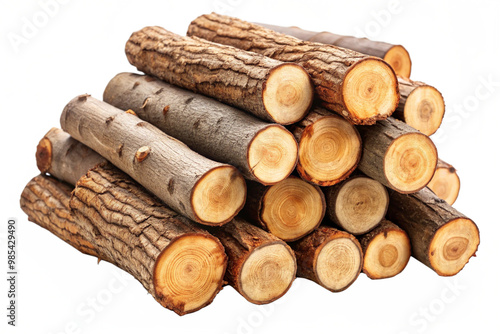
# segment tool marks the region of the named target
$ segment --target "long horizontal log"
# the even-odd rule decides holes
[[[451,165],[444,161],[439,158],[437,165],[436,171],[433,177],[429,183],[428,188],[434,192],[438,197],[445,200],[448,204],[453,205],[457,198],[459,194],[460,188],[460,180],[457,172],[455,168]]]
[[[412,250],[412,255],[440,275],[445,276],[451,276],[457,274],[477,251],[480,240],[479,231],[474,222],[439,198],[427,187],[416,193],[407,195],[390,190],[390,203],[387,218],[405,230],[411,240]]]
[[[185,144],[165,134],[150,124],[141,120],[137,117],[87,95],[81,95],[70,101],[65,108],[61,116],[61,127],[74,138],[97,152],[165,202],[169,207],[195,221],[207,225],[221,225],[231,220],[243,207],[246,195],[246,187],[244,179],[235,167],[210,160],[189,149]]]
[[[347,178],[356,168],[361,157],[362,147],[361,139],[358,131],[354,126],[340,116],[320,107],[314,107],[302,121],[293,125],[291,130],[299,144],[297,171],[303,179],[321,186],[328,186],[333,185]]]
[[[264,304],[269,303],[281,297],[287,292],[295,278],[297,268],[296,259],[293,252],[287,244],[273,235],[239,218],[235,219],[222,227],[210,228],[210,232],[218,238],[224,246],[229,259],[225,280],[250,302],[257,304]]]
[[[292,63],[288,64],[253,53],[249,53],[235,48],[212,43],[202,39],[180,36],[159,27],[146,27],[141,30],[133,33],[126,45],[125,51],[129,62],[140,70],[170,83],[211,97],[249,112],[262,119],[282,124],[292,124],[304,117],[311,105],[314,95],[309,75],[301,66]]]
[[[390,117],[371,126],[358,126],[363,144],[363,153],[358,167],[363,173],[390,188],[402,193],[414,193],[427,185],[434,174],[438,159],[437,150],[431,139],[403,122]]]
[[[265,184],[274,184],[284,179],[293,171],[297,158],[297,144],[290,132],[280,125],[265,123],[237,109],[201,95],[182,89],[147,76],[130,73],[121,73],[114,77],[108,84],[104,93],[104,101],[124,110],[132,109],[140,118],[152,124],[169,135],[178,139],[203,156],[221,162],[230,164],[238,168],[246,178]]]
[[[168,209],[123,173],[109,165],[96,167],[80,180],[71,198],[71,187],[50,177],[41,175],[36,177],[28,183],[21,196],[21,207],[27,213],[30,220],[51,232],[82,252],[96,256],[115,265],[128,272],[139,281],[154,298],[163,306],[181,315],[192,312],[210,304],[222,286],[227,260],[223,247],[217,239],[199,228],[189,220]]]
[[[411,256],[411,247],[410,240],[406,232],[388,220],[383,220],[375,229],[359,237],[360,244],[363,250],[364,257],[363,266],[363,271],[370,279],[382,279],[392,277],[402,272],[406,266]]]
[[[403,121],[412,127],[429,136],[435,133],[441,125],[445,111],[445,105],[443,97],[439,91],[435,88],[422,82],[414,81],[398,77],[400,96],[399,104],[393,115],[393,117]]]
[[[297,27],[285,27],[259,23],[258,24],[266,28],[304,40],[314,42],[329,44],[359,52],[365,54],[381,58],[385,60],[394,70],[398,76],[409,78],[411,73],[411,59],[408,52],[403,46],[377,41],[373,41],[366,38],[361,38],[350,36],[339,35],[329,32],[314,32],[301,29]]]
[[[348,288],[357,278],[360,274],[363,262],[363,255],[361,247],[356,238],[349,233],[325,226],[321,226],[311,234],[295,242],[290,244],[296,255],[298,268],[297,271],[297,276],[309,279],[319,284],[332,292],[339,292]]]
[[[258,53],[280,61],[297,63],[307,70],[313,81],[317,97],[321,100],[323,106],[342,115],[354,124],[372,124],[391,115],[398,105],[399,93],[397,78],[393,69],[386,62],[379,58],[369,56],[350,50],[315,42],[302,41],[294,37],[275,32],[259,25],[222,15],[213,13],[206,15],[202,15],[191,22],[187,34],[191,36],[196,36],[214,42],[237,47],[244,50]]]
[[[255,182],[248,182],[248,188],[247,201],[241,213],[248,221],[287,242],[299,239],[310,233],[317,228],[324,218],[326,206],[324,195],[318,186],[312,185],[294,176],[292,176],[272,186],[264,186]]]

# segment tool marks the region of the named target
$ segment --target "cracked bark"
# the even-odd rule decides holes
[[[129,62],[140,70],[175,85],[215,98],[220,101],[242,109],[262,119],[283,124],[291,124],[304,117],[312,103],[313,91],[308,74],[297,64],[287,64],[256,54],[243,51],[230,47],[208,42],[202,39],[180,36],[159,27],[146,27],[141,30],[133,33],[126,45],[125,51]]]
[[[24,190],[21,199],[21,206],[30,219],[81,251],[112,263],[134,276],[159,303],[181,315],[195,311],[209,304],[221,288],[227,259],[223,247],[215,237],[200,229],[192,222],[167,208],[122,172],[109,164],[104,164],[89,171],[86,176],[82,177],[70,196],[71,187],[46,176],[35,177]],[[192,270],[193,276],[182,276],[182,282],[179,277],[188,266]],[[191,290],[187,289],[185,280],[192,285]],[[177,267],[172,265],[179,262],[183,264]],[[164,274],[166,269],[170,269],[168,275]]]
[[[304,67],[310,75],[315,87],[317,96],[325,107],[340,114],[355,124],[372,124],[376,121],[390,116],[398,105],[399,95],[397,79],[393,69],[381,59],[364,55],[357,52],[325,44],[303,41],[291,36],[284,35],[254,24],[226,16],[213,13],[207,15],[203,15],[191,22],[187,34],[191,36],[197,36],[213,42],[234,46],[244,50],[259,53],[271,58],[286,62],[294,62]]]

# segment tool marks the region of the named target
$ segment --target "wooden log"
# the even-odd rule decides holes
[[[241,49],[261,54],[281,61],[297,63],[306,69],[310,75],[315,87],[316,94],[325,108],[336,112],[355,124],[372,124],[391,115],[398,105],[399,95],[397,78],[393,69],[386,62],[379,58],[364,55],[360,53],[330,45],[312,42],[302,41],[294,37],[285,35],[248,22],[222,15],[213,13],[200,16],[191,23],[188,30],[188,35],[200,37],[214,42],[237,47]]]
[[[337,185],[323,189],[326,196],[328,218],[336,225],[350,233],[357,235],[366,233],[376,227],[382,220],[386,214],[389,202],[389,198],[386,188],[379,182],[368,177],[360,175],[355,175]]]
[[[425,187],[433,177],[437,163],[437,150],[431,139],[403,122],[389,118],[372,126],[358,126],[363,144],[363,153],[358,167],[363,173],[388,187],[403,193],[413,193]]]
[[[412,65],[410,56],[407,50],[401,45],[396,45],[384,42],[370,40],[366,38],[361,38],[350,36],[339,35],[328,32],[313,32],[301,29],[297,27],[284,27],[258,23],[260,25],[266,28],[307,41],[329,44],[359,52],[364,54],[382,58],[392,67],[398,76],[402,76],[406,78],[410,77]]]
[[[291,63],[287,64],[252,53],[245,52],[235,48],[208,42],[202,39],[180,36],[159,27],[147,27],[132,34],[126,45],[125,51],[129,62],[139,70],[181,87],[215,98],[220,101],[242,109],[262,119],[282,124],[292,124],[304,117],[311,105],[314,94],[309,75],[301,66]]]
[[[444,100],[440,92],[435,88],[422,82],[414,81],[398,77],[400,94],[400,100],[397,109],[392,116],[403,121],[412,127],[429,136],[435,133],[441,125],[445,111],[445,105]]]
[[[89,240],[88,235],[76,221],[70,211],[69,204],[71,193],[74,187],[64,182],[58,181],[54,177],[42,175],[38,175],[28,182],[21,195],[20,204],[22,210],[28,215],[28,219],[50,232],[82,253],[93,256],[99,257],[98,248]]]
[[[354,126],[344,119],[337,115],[319,107],[314,107],[302,121],[292,126],[291,130],[299,144],[297,171],[303,179],[321,186],[329,186],[337,183],[347,178],[356,168],[361,157],[362,147],[361,139],[359,133]]]
[[[407,264],[411,255],[411,246],[409,238],[406,232],[388,220],[383,220],[375,229],[359,237],[360,244],[363,250],[364,257],[363,264],[363,271],[370,279],[381,279],[393,277],[403,271]]]
[[[460,190],[460,180],[456,170],[453,166],[439,159],[437,165],[436,171],[433,177],[429,183],[428,188],[434,192],[438,197],[446,201],[449,205],[453,205],[457,198]]]
[[[297,260],[297,276],[309,279],[319,284],[332,292],[339,292],[348,288],[357,278],[361,271],[363,260],[363,254],[359,243],[356,238],[349,233],[325,226],[322,226],[309,235],[295,242],[290,244],[295,253]]]
[[[200,154],[213,160],[230,164],[238,168],[246,178],[266,184],[274,184],[286,178],[294,169],[297,158],[297,144],[291,133],[282,126],[263,122],[239,110],[198,94],[173,86],[150,77],[129,73],[120,73],[109,82],[104,93],[104,101],[124,110],[132,109],[142,119],[152,124],[169,135],[178,139]]]
[[[183,143],[165,134],[153,126],[137,117],[87,95],[81,95],[70,101],[61,115],[61,127],[77,140],[87,145],[126,173],[166,203],[169,207],[195,221],[207,225],[221,225],[231,220],[243,207],[246,195],[246,187],[244,179],[235,167],[210,160],[192,151]]]
[[[405,230],[410,239],[412,247],[412,255],[437,273],[442,276],[451,276],[457,274],[477,251],[479,243],[479,231],[474,222],[439,198],[427,187],[416,193],[407,195],[390,190],[390,203],[387,218]]]
[[[217,239],[199,228],[192,222],[167,208],[123,173],[110,165],[96,167],[80,180],[70,200],[71,188],[47,176],[37,176],[26,186],[21,198],[21,207],[27,213],[30,220],[45,228],[71,245],[81,251],[107,261],[126,271],[136,278],[161,305],[181,315],[192,312],[210,304],[222,286],[227,260],[223,247]]]
[[[72,185],[76,184],[78,180],[92,168],[107,161],[107,160],[83,144],[72,138],[69,134],[58,128],[52,128],[40,141],[37,147],[36,156],[37,165],[41,173],[47,173]]]
[[[211,228],[210,232],[218,238],[224,246],[229,259],[225,280],[249,301],[255,304],[264,304],[269,303],[281,297],[287,292],[295,278],[297,266],[294,253],[286,243],[269,233],[237,217],[229,223],[221,227]]]
[[[248,191],[247,200],[244,208],[241,213],[249,222],[271,233],[284,241],[293,241],[303,237],[311,232],[319,226],[325,214],[326,205],[324,196],[319,187],[312,185],[294,176],[288,178],[272,186],[264,186],[255,182],[247,182]]]

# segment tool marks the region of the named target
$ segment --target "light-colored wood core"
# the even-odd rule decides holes
[[[301,66],[294,64],[284,64],[272,70],[269,75],[263,94],[263,100],[266,110],[276,123],[283,124],[292,124],[301,120],[306,114],[312,103],[314,95],[314,90],[309,75]]]
[[[242,292],[247,299],[258,304],[265,302],[270,302],[282,296],[289,288],[295,277],[296,269],[296,264],[295,257],[285,245],[278,243],[274,243],[262,246],[251,252],[242,267],[240,276]]]
[[[437,167],[436,171],[433,177],[427,186],[440,198],[444,200],[451,205],[455,202],[458,196],[460,189],[460,180],[455,168],[449,164],[445,163],[440,160]]]
[[[424,85],[416,88],[411,92],[406,101],[404,109],[404,119],[406,123],[424,134],[429,136],[436,132],[440,125],[441,125],[445,110],[445,105],[444,100],[440,92],[432,86]]]
[[[391,67],[379,59],[370,57],[357,62],[348,72],[342,87],[342,93],[347,109],[359,119],[369,119],[375,117],[379,119],[383,119],[391,115],[398,105],[399,97],[398,82]]]
[[[299,147],[299,160],[297,168],[300,175],[307,180],[322,186],[329,186],[337,183],[346,178],[356,167],[360,159],[362,147],[361,139],[355,127],[346,120],[335,115],[323,117],[306,127],[300,138]]]
[[[241,177],[236,168],[229,166],[223,166],[214,168],[203,176],[198,182],[193,190],[191,199],[194,212],[201,221],[208,225],[221,225],[217,222],[225,222],[231,219],[244,205],[246,198],[246,187],[245,180]]]
[[[337,224],[347,231],[356,235],[365,233],[372,229],[379,224],[385,215],[388,207],[389,199],[387,191],[385,187],[377,181],[367,177],[360,176],[355,178],[349,179],[340,185],[338,192],[332,191],[336,196],[327,195],[329,205],[334,207],[334,211],[329,209],[329,217]]]
[[[271,233],[285,241],[291,241],[296,240],[308,234],[320,225],[325,213],[325,203],[324,196],[320,189],[296,177],[290,177],[273,186],[268,189],[264,196],[262,206],[261,219]]]
[[[392,223],[385,220],[381,225],[374,230],[360,238],[360,241],[364,250],[364,255],[363,272],[372,279],[380,279],[392,277],[400,273],[406,266],[411,255],[411,245],[408,235],[401,229]]]
[[[225,258],[220,251],[221,247],[219,243],[210,238],[198,235],[187,235],[177,239],[166,248],[157,259],[154,272],[154,283],[157,296],[166,296],[176,305],[184,305],[184,312],[191,312],[205,305],[214,295],[219,287],[218,284],[223,277],[225,272]]]
[[[429,248],[429,255],[430,263],[439,275],[446,276],[454,275],[462,269],[476,251],[479,244],[479,232],[476,225],[470,219],[464,218],[458,218],[446,224],[439,228],[431,242]]]
[[[399,45],[395,45],[387,51],[383,59],[393,68],[397,75],[405,78],[409,78],[411,73],[411,69],[412,65],[410,56],[407,50],[403,46]]]
[[[428,184],[434,174],[437,163],[437,151],[435,146],[431,140],[425,135],[417,133],[409,133],[399,137],[393,141],[388,149],[384,159],[384,173],[387,180],[392,188],[404,193],[410,193],[418,191]]]
[[[342,291],[355,281],[359,274],[362,261],[362,253],[358,244],[347,238],[336,238],[325,243],[322,247],[318,249],[319,254],[315,264],[315,270],[321,285],[333,291]]]
[[[282,127],[278,126],[270,126],[259,132],[250,143],[248,151],[248,163],[252,172],[259,182],[265,184],[274,184],[286,178],[294,169],[297,161],[298,149],[298,145],[295,139],[291,133]]]

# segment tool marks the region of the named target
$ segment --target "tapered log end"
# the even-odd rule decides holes
[[[264,304],[269,303],[281,297],[287,292],[295,278],[297,268],[295,256],[289,246],[285,243],[280,241],[265,244],[253,250],[242,265],[239,279],[240,291],[243,296],[252,303],[259,304]]]
[[[196,216],[198,222],[206,225],[219,226],[230,221],[243,207],[246,199],[246,184],[244,179],[235,167],[225,165],[211,170],[201,177],[193,189],[191,196],[191,200],[193,211]]]
[[[258,133],[252,140],[248,148],[247,157],[249,168],[258,182],[267,185],[274,184],[283,180],[291,174],[295,167],[297,160],[298,145],[295,139],[291,133],[283,127],[276,125],[271,125]]]
[[[457,198],[460,190],[460,180],[458,175],[455,169],[446,167],[440,168],[439,165],[433,177],[427,186],[440,198],[446,201],[448,204],[453,205]]]
[[[297,166],[297,170],[302,178],[306,180],[322,186],[328,186],[333,185],[347,178],[355,169],[359,162],[361,156],[362,146],[360,135],[354,126],[344,119],[334,115],[321,118],[305,128],[299,142],[299,158]]]
[[[285,241],[294,241],[308,234],[318,227],[324,217],[326,205],[323,193],[317,186],[314,186],[296,177],[291,177],[277,184],[270,187],[264,196],[262,206],[261,219],[272,234]]]
[[[389,196],[385,187],[377,181],[367,177],[357,177],[349,179],[343,184],[338,192],[335,203],[330,203],[332,206],[329,213],[330,217],[339,225],[348,232],[357,235],[366,233],[371,230],[381,222],[387,212],[389,201]],[[330,192],[335,189],[329,189]]]
[[[351,67],[346,75],[342,88],[342,95],[347,109],[341,113],[354,124],[362,124],[367,125],[374,124],[375,121],[384,119],[390,116],[395,110],[398,105],[399,99],[399,87],[397,78],[393,69],[385,62],[378,58],[372,57],[368,57],[356,63]]]
[[[203,234],[186,234],[172,242],[159,256],[155,264],[154,277],[155,297],[163,306],[173,310],[180,315],[193,312],[211,303],[215,296],[221,289],[227,263],[227,259],[223,247],[218,240],[214,237]]]
[[[42,138],[37,146],[36,153],[36,160],[37,166],[41,173],[47,173],[51,167],[52,161],[52,143],[47,137]]]
[[[442,122],[445,111],[445,105],[444,100],[440,92],[435,87],[424,85],[416,88],[411,92],[406,101],[404,109],[404,119],[407,124],[423,133],[424,134],[429,136],[436,132]]]
[[[363,271],[370,279],[381,279],[393,277],[403,271],[407,264],[411,255],[411,248],[410,241],[406,233],[402,230],[398,228],[380,231],[369,243],[364,254]]]
[[[387,51],[383,59],[393,68],[397,75],[406,78],[410,78],[412,64],[410,56],[407,50],[403,46],[399,45],[395,45]]]
[[[479,230],[472,220],[465,218],[457,218],[440,227],[434,236],[430,244],[428,251],[430,265],[440,276],[452,276],[456,274],[467,264],[469,260],[476,253],[480,241]]]
[[[361,246],[357,240],[347,233],[339,231],[334,236],[323,243],[317,250],[317,257],[314,266],[314,270],[319,281],[318,283],[332,292],[339,292],[348,288],[357,278],[361,272],[363,257]]]
[[[308,74],[301,66],[295,64],[287,63],[279,66],[270,71],[263,92],[263,103],[268,113],[275,122],[281,124],[292,124],[301,120],[307,113],[312,103],[314,95],[314,89]]]
[[[402,193],[412,193],[421,189],[427,185],[433,177],[436,167],[438,159],[436,147],[428,137],[420,133],[408,133],[399,137],[392,142],[389,147],[384,158],[384,170],[385,176],[391,188]]]

